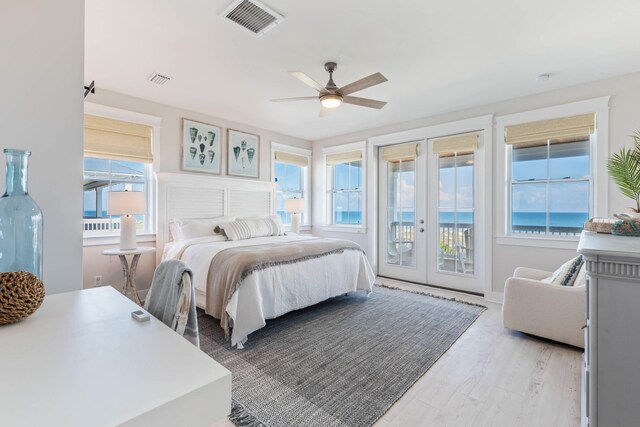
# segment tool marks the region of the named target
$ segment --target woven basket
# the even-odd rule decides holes
[[[0,325],[12,323],[22,320],[32,314],[39,308],[43,301],[45,294],[45,289],[43,284],[35,275],[22,271],[17,272],[12,272],[0,273]]]

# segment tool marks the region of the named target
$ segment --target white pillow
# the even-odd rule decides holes
[[[235,241],[259,237],[274,236],[283,235],[283,228],[279,216],[275,215],[274,216],[262,218],[244,218],[221,226],[229,240]]]
[[[583,257],[580,255],[566,262],[549,277],[542,280],[542,282],[562,286],[573,286],[579,274],[580,270],[584,263]]]
[[[169,226],[172,238],[174,241],[215,235],[214,230],[216,226],[235,221],[235,216],[220,216],[222,217],[200,219],[178,220],[172,221]]]

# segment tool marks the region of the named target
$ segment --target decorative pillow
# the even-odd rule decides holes
[[[223,216],[221,217],[200,219],[178,220],[172,221],[169,226],[172,237],[174,241],[214,235],[214,230],[216,226],[235,221],[235,216]]]
[[[577,276],[573,285],[575,287],[581,286],[585,286],[586,284],[586,263],[583,263],[578,272]]]
[[[580,271],[580,270],[584,263],[583,257],[580,255],[566,262],[548,278],[542,280],[542,282],[562,286],[573,286]]]
[[[280,219],[277,215],[273,216],[264,218],[245,218],[221,226],[229,240],[235,241],[259,237],[274,236],[283,235],[283,228]]]

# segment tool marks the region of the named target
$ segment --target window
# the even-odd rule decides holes
[[[279,144],[272,143],[273,155],[273,170],[274,180],[277,184],[276,197],[276,212],[280,217],[283,224],[291,224],[291,213],[287,213],[284,208],[285,200],[291,198],[295,198],[304,199],[307,206],[309,201],[308,189],[309,181],[308,175],[311,152],[307,150],[284,146]],[[310,215],[308,207],[302,214],[301,225],[310,225]]]
[[[135,124],[96,116],[85,115],[84,166],[83,171],[84,182],[83,189],[83,228],[85,236],[92,236],[118,233],[120,228],[120,216],[109,216],[108,196],[110,191],[139,191],[145,193],[147,200],[147,211],[151,211],[150,188],[149,184],[152,176],[151,138],[152,128],[148,126]],[[153,227],[150,215],[134,215],[138,232],[152,232]]]
[[[151,166],[143,163],[84,157],[84,182],[83,213],[85,234],[103,234],[119,231],[119,216],[108,216],[108,195],[110,191],[141,191],[147,193],[147,185],[148,177],[151,172]],[[134,215],[138,231],[143,232],[150,231],[150,222],[147,215]]]
[[[327,224],[337,226],[364,227],[364,195],[363,188],[364,176],[363,147],[355,151],[346,151],[325,153],[325,158],[327,178]]]
[[[595,114],[583,115],[505,127],[505,140],[510,151],[510,202],[508,218],[508,229],[510,234],[519,235],[572,236],[579,235],[586,220],[592,215],[592,189],[591,156],[592,135],[595,129]]]

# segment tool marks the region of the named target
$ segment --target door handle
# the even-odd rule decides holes
[[[418,222],[420,222],[420,224],[424,224],[425,220],[424,222],[424,219],[422,219]]]
[[[424,228],[419,228],[421,229],[418,231],[423,232],[426,230]]]

